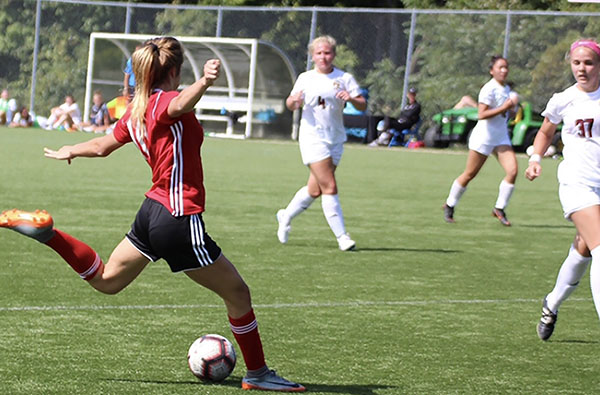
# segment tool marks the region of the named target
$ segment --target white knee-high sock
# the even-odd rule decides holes
[[[599,246],[591,250],[592,259],[592,263],[590,269],[590,282],[592,294],[595,306],[600,319],[600,246]]]
[[[321,197],[322,202],[322,206],[323,212],[330,227],[332,231],[337,238],[346,233],[343,215],[338,195],[331,195],[323,194]]]
[[[586,271],[592,258],[583,256],[571,245],[568,255],[561,266],[557,278],[554,288],[546,297],[548,307],[552,312],[556,313],[561,305],[571,294],[577,287],[582,277]]]
[[[286,208],[285,211],[289,221],[307,209],[313,203],[315,199],[309,195],[307,186],[304,186],[298,190]]]
[[[495,208],[501,209],[505,209],[511,197],[514,190],[515,185],[502,180],[499,186],[499,192],[497,200],[495,206]]]
[[[447,205],[451,207],[455,207],[458,203],[461,197],[466,190],[466,188],[459,184],[457,180],[454,180],[453,184],[452,185],[448,196],[446,202]]]

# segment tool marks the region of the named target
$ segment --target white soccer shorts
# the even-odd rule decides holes
[[[308,165],[325,159],[331,157],[334,165],[338,165],[341,159],[344,148],[343,143],[330,144],[326,142],[308,139],[300,139],[299,144],[302,160],[305,165]]]
[[[570,220],[570,216],[575,212],[591,206],[600,205],[600,187],[594,187],[581,184],[560,184],[559,189],[559,197],[564,213],[564,217],[568,220]]]

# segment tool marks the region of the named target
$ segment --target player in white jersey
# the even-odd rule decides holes
[[[541,175],[541,157],[551,143],[558,124],[562,121],[563,160],[558,168],[559,196],[565,217],[573,222],[576,228],[576,234],[568,254],[559,271],[554,288],[543,300],[542,309],[542,316],[537,326],[538,336],[543,340],[548,340],[553,332],[560,306],[576,288],[591,262],[590,279],[592,294],[596,309],[600,317],[600,64],[600,47],[594,40],[577,40],[570,47],[570,66],[577,83],[562,92],[553,95],[542,114],[545,118],[534,142],[534,152],[530,158],[528,167],[525,174],[530,181]]]
[[[492,211],[492,215],[498,218],[503,225],[511,226],[504,211],[512,195],[518,170],[517,160],[510,141],[507,125],[510,113],[515,109],[518,102],[518,96],[512,92],[506,82],[509,69],[507,60],[499,56],[493,56],[489,65],[489,69],[492,79],[483,86],[480,92],[478,100],[478,121],[471,134],[469,141],[469,151],[465,170],[453,183],[446,201],[443,206],[445,222],[454,223],[454,209],[469,184],[477,175],[490,154],[494,153],[506,174],[499,187],[499,192],[496,203]]]
[[[356,109],[362,111],[366,109],[366,99],[361,95],[359,86],[353,76],[335,67],[333,63],[336,53],[336,40],[329,36],[321,36],[313,40],[308,48],[314,64],[314,69],[300,74],[286,102],[287,108],[292,111],[302,108],[302,115],[299,134],[299,144],[303,163],[308,166],[310,172],[307,185],[298,190],[286,208],[277,211],[278,228],[277,237],[282,244],[287,242],[292,219],[308,208],[317,197],[321,196],[323,212],[330,227],[337,239],[339,248],[343,251],[352,250],[356,245],[346,231],[338,194],[335,172],[341,158],[346,135],[343,123],[343,109],[347,101],[352,103]]]

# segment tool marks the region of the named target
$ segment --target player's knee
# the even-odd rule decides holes
[[[235,299],[245,304],[250,304],[251,297],[250,294],[250,290],[247,284],[246,284],[243,280],[238,283],[234,289],[234,291]]]
[[[242,280],[231,286],[226,294],[222,295],[225,303],[229,308],[229,310],[236,311],[244,311],[248,310],[251,306],[251,297],[250,290],[246,283]]]
[[[459,184],[465,187],[474,179],[478,172],[474,171],[465,171],[458,179]]]
[[[590,251],[582,237],[578,234],[576,234],[573,244],[574,247],[579,254],[585,257],[590,257],[591,255]]]
[[[515,167],[512,167],[506,171],[506,181],[512,184],[514,184],[516,180],[518,173],[518,169],[515,165]]]
[[[308,194],[314,199],[315,199],[321,196],[321,190],[317,184],[317,186],[309,185],[308,186]]]
[[[337,186],[335,180],[331,180],[320,185],[321,193],[324,194],[329,195],[333,195],[338,193]]]

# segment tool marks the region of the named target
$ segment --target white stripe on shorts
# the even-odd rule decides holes
[[[203,237],[204,231],[202,227],[202,223],[198,214],[190,215],[190,230],[191,234],[192,248],[199,262],[201,267],[207,266],[214,263],[205,247]]]

